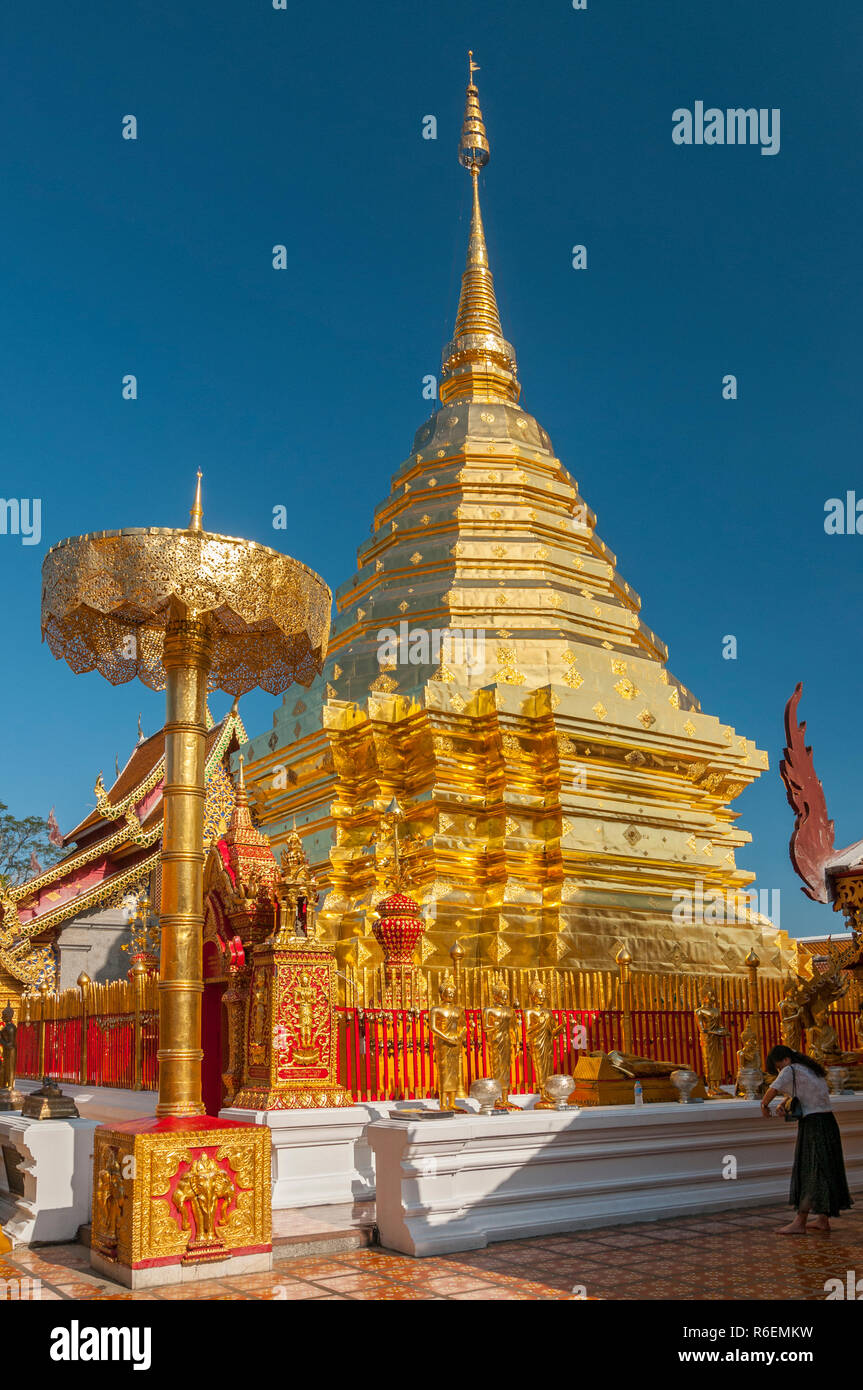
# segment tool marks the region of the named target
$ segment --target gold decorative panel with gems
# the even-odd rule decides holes
[[[340,1107],[354,1103],[338,1081],[338,1036],[334,1007],[337,998],[334,950],[323,943],[279,935],[255,949],[246,1022],[245,1066],[242,1087],[232,1102],[235,1108],[258,1110]]]
[[[271,1254],[270,1192],[271,1176],[271,1141],[269,1129],[211,1117],[145,1118],[94,1130],[94,1192],[91,1246],[99,1267],[109,1272],[116,1265],[118,1278],[134,1287],[144,1281],[147,1271],[163,1271],[152,1282],[164,1280],[167,1267],[208,1264],[216,1275],[221,1260]]]

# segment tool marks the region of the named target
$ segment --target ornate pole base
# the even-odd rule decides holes
[[[268,1271],[272,1266],[271,1221],[271,1138],[269,1128],[210,1117],[170,1117],[138,1120],[97,1129],[94,1134],[94,1192],[90,1266],[132,1289],[211,1277],[215,1265],[220,1275]]]

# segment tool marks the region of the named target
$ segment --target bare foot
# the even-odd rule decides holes
[[[810,1230],[822,1233],[831,1233],[831,1228],[828,1217],[818,1216],[808,1224]]]
[[[806,1225],[805,1221],[801,1223],[799,1219],[796,1219],[789,1224],[778,1229],[778,1233],[782,1234],[797,1235],[806,1235]]]

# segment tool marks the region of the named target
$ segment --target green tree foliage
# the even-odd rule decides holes
[[[59,858],[61,850],[50,843],[48,822],[40,816],[18,818],[11,814],[7,806],[0,801],[0,878],[7,887],[14,887],[34,876],[34,869],[31,865],[31,855],[35,855],[42,867],[46,868]]]

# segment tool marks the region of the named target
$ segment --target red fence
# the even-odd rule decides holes
[[[119,1015],[26,1022],[18,1026],[18,1042],[17,1076],[37,1080],[44,1074],[62,1082],[132,1089],[156,1090],[158,1085],[158,1017],[152,1010],[138,1015],[140,1080],[136,1086],[136,1018],[129,1015]],[[40,1061],[40,1028],[44,1030],[44,1052]]]
[[[158,1013],[150,1007],[139,1012],[25,1021],[18,1025],[18,1076],[37,1079],[44,1073],[60,1081],[155,1091],[158,1084]],[[358,1100],[371,1101],[426,1098],[436,1095],[434,1052],[427,1011],[338,1008],[339,1082]],[[641,1056],[683,1064],[702,1074],[702,1061],[697,1027],[691,1009],[632,1010],[630,1051]],[[581,1052],[622,1050],[622,1010],[554,1010],[554,1015],[566,1027],[554,1041],[554,1071],[572,1075]],[[466,1009],[466,1084],[488,1073],[486,1046],[479,1009]],[[724,1082],[736,1077],[739,1037],[748,1016],[743,1009],[723,1010],[722,1020],[729,1033],[724,1046]],[[512,1094],[527,1094],[536,1090],[522,1016],[519,1012],[519,1039],[514,1054]],[[857,1048],[854,1010],[833,1010],[829,1016],[845,1051]],[[780,1039],[776,1014],[760,1015],[765,1055]]]

